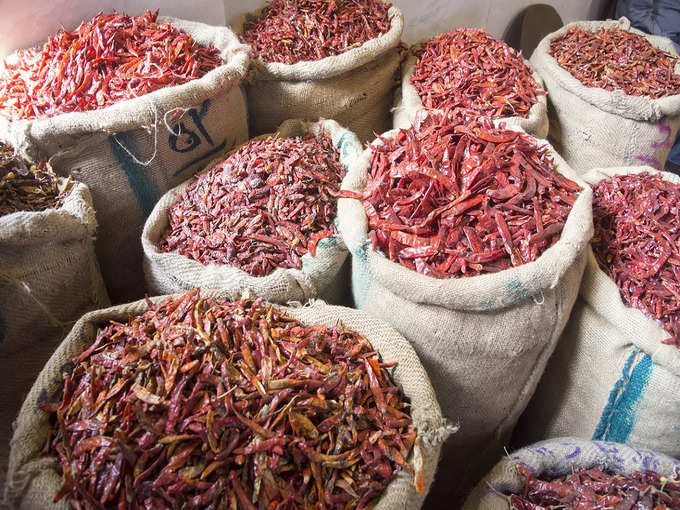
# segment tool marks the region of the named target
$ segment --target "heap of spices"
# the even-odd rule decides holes
[[[198,176],[168,211],[168,227],[161,242],[161,251],[178,253],[205,264],[223,264],[239,268],[254,276],[266,276],[277,268],[302,268],[301,257],[308,252],[314,257],[318,241],[335,235],[337,230],[334,224],[337,196],[345,171],[339,160],[339,154],[326,134],[318,136],[306,134],[298,137],[282,138],[274,136],[259,140],[252,140],[229,156],[225,161]]]
[[[415,53],[418,57],[414,72],[410,79],[417,91],[424,106],[430,109],[459,109],[470,116],[484,115],[491,118],[518,117],[527,118],[531,108],[545,92],[533,77],[531,69],[525,64],[520,54],[504,42],[496,39],[480,29],[462,28],[437,36],[426,43]]]
[[[156,23],[158,12],[152,13],[148,11],[142,16],[130,16],[123,14],[99,14],[89,21],[83,23],[72,32],[62,31],[49,38],[42,48],[19,50],[11,59],[5,59],[0,65],[0,114],[11,120],[48,118],[61,113],[95,110],[169,86],[182,84],[201,77],[211,70],[223,64],[218,50],[214,46],[202,47],[189,35],[167,24]]]
[[[60,181],[50,166],[46,161],[41,161],[37,164],[31,163],[20,157],[10,145],[0,142],[0,216],[20,211],[40,211],[61,206],[70,189],[70,180]]]
[[[594,186],[593,213],[595,230],[592,245],[598,265],[618,285],[624,304],[640,310],[672,336],[664,342],[680,347],[680,209],[680,185],[667,181],[659,174],[646,173],[619,175],[601,181]]]
[[[551,509],[580,510],[675,510],[680,508],[680,481],[666,478],[652,472],[635,472],[631,474],[611,474],[598,468],[582,469],[562,477],[550,479],[539,479],[524,466],[518,464],[517,469],[519,475],[526,480],[522,494],[510,495],[510,505],[512,510],[547,510]]]
[[[540,148],[535,139],[524,134],[494,127],[489,119],[475,120],[457,124],[448,121],[445,114],[429,114],[407,130],[401,129],[393,139],[381,139],[383,144],[374,146],[365,188],[361,195],[343,190],[342,196],[362,199],[369,223],[369,239],[393,261],[420,273],[439,278],[472,276],[499,271],[536,260],[545,250],[557,242],[581,187],[555,171],[554,164],[545,147]]]
[[[244,24],[242,41],[252,46],[257,55],[264,61],[292,64],[302,61],[314,61],[346,52],[389,31],[391,24],[387,13],[392,4],[379,0],[272,0],[263,10],[257,19]]]
[[[342,327],[306,326],[263,301],[247,299],[233,302],[201,298],[198,289],[155,306],[125,323],[111,321],[100,329],[93,344],[80,354],[63,380],[63,395],[59,402],[41,406],[55,415],[55,430],[46,445],[46,452],[59,458],[64,483],[55,500],[65,498],[76,508],[226,508],[246,510],[284,508],[369,508],[400,469],[412,473],[420,486],[423,477],[406,460],[416,442],[416,432],[400,389],[391,382],[387,367],[365,337]]]
[[[596,87],[610,91],[619,90],[634,96],[648,96],[655,99],[680,93],[680,76],[674,72],[678,57],[655,47],[642,35],[616,28],[593,31],[572,27],[563,35],[550,42],[550,53],[560,66],[566,70],[587,87]]]

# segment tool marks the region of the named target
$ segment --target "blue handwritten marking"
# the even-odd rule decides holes
[[[650,356],[635,349],[627,359],[623,369],[621,378],[617,381],[609,396],[608,402],[604,409],[597,427],[593,435],[593,440],[602,440],[626,443],[636,422],[636,408],[643,395],[653,368],[653,363]],[[639,356],[639,362],[634,362]]]
[[[226,138],[222,143],[213,149],[201,155],[184,165],[172,175],[177,176],[186,170],[198,163],[218,153],[226,147],[227,142]]]
[[[145,218],[149,215],[156,203],[160,197],[160,192],[158,186],[153,181],[150,175],[148,168],[138,163],[121,147],[124,146],[132,153],[137,153],[137,148],[134,138],[131,134],[126,132],[113,135],[108,138],[111,151],[116,158],[120,166],[125,173],[131,189],[135,196],[139,206]]]

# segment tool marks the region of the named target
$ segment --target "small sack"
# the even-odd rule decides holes
[[[680,354],[676,346],[660,343],[669,336],[663,329],[639,310],[625,305],[616,284],[598,265],[590,247],[579,296],[568,324],[533,398],[519,425],[517,439],[519,443],[528,443],[541,438],[571,436],[647,446],[657,451],[676,457],[680,456]],[[593,169],[582,178],[592,185],[615,175],[655,171],[647,166],[623,169]],[[680,176],[663,172],[664,179],[680,184]]]
[[[0,388],[0,406],[4,417],[0,426],[0,486],[7,461],[11,424],[34,379],[75,320],[87,311],[107,306],[109,302],[94,252],[95,216],[89,191],[83,183],[75,183],[60,207],[38,212],[16,212],[0,217],[0,373],[4,374]]]
[[[22,407],[11,444],[10,464],[5,495],[6,501],[12,508],[29,510],[42,509],[68,509],[68,504],[63,501],[54,504],[53,497],[62,485],[61,477],[57,470],[57,459],[43,456],[41,452],[50,427],[48,415],[38,408],[41,403],[53,400],[61,387],[63,368],[94,340],[98,326],[108,320],[125,320],[131,315],[141,314],[148,309],[146,300],[136,302],[89,313],[80,319],[40,373]],[[321,324],[331,327],[340,321],[343,325],[364,335],[381,355],[385,362],[399,362],[392,372],[393,380],[400,386],[411,403],[411,415],[422,444],[418,453],[422,457],[426,492],[433,479],[442,443],[450,431],[444,420],[428,377],[416,354],[407,341],[385,323],[362,312],[317,302],[308,306],[282,309],[303,324]],[[410,473],[400,472],[388,486],[375,508],[379,510],[403,509],[416,510],[422,505],[423,497],[415,491]],[[153,298],[155,302],[166,298]]]
[[[213,264],[206,266],[197,261],[176,253],[161,251],[159,247],[168,223],[168,210],[192,183],[191,179],[165,194],[158,203],[147,220],[142,236],[146,282],[149,289],[153,294],[168,294],[184,292],[198,287],[229,297],[239,296],[247,290],[274,303],[306,302],[310,299],[321,298],[331,303],[340,304],[347,300],[349,292],[349,271],[345,263],[348,253],[340,237],[335,236],[319,241],[315,257],[308,253],[302,256],[302,269],[277,269],[271,274],[261,277],[252,276],[240,269],[226,265]],[[361,146],[355,135],[332,120],[323,120],[313,123],[296,120],[290,120],[282,124],[276,134],[282,137],[298,136],[308,133],[319,135],[324,132],[331,136],[333,145],[341,152],[341,163],[351,155],[361,151]],[[222,160],[210,162],[206,171]]]
[[[411,77],[415,70],[417,59],[416,55],[410,54],[402,67],[401,87],[397,90],[393,112],[393,128],[407,128],[414,122],[417,112],[424,108],[422,101],[416,89],[411,82]],[[510,117],[499,119],[500,122],[504,122],[508,128],[518,127],[530,134],[542,138],[546,138],[548,131],[547,101],[545,95],[537,96],[538,102],[531,107],[527,118],[517,117]],[[544,87],[543,82],[537,73],[533,71],[533,77],[540,87]],[[525,64],[530,67],[530,63],[524,59]]]
[[[429,374],[445,416],[460,425],[460,430],[444,447],[441,484],[436,483],[433,492],[439,503],[451,502],[451,491],[458,491],[458,496],[495,462],[533,392],[568,317],[576,297],[585,262],[585,248],[592,235],[592,191],[584,186],[570,213],[559,241],[534,262],[496,273],[464,278],[438,279],[418,273],[391,261],[372,248],[367,236],[367,219],[361,201],[341,197],[338,207],[340,232],[352,256],[352,290],[356,306],[392,325],[413,345]],[[343,183],[342,189],[362,193],[372,156],[370,146],[355,158]],[[571,179],[575,178],[565,162],[551,149],[557,169]],[[399,132],[394,130],[382,135],[390,140]],[[460,482],[452,485],[450,479]]]
[[[549,53],[551,41],[562,35],[570,28],[574,26],[593,31],[603,28],[618,28],[642,35],[654,46],[675,54],[675,50],[671,41],[662,37],[649,35],[632,28],[626,17],[619,20],[578,22],[569,24],[544,38],[535,50],[530,61],[536,71],[543,79],[548,95],[550,130],[550,141],[571,167],[581,174],[595,167],[631,166],[645,164],[659,169],[663,168],[680,126],[680,95],[671,96],[655,99],[643,96],[631,96],[619,91],[609,91],[598,88],[585,86],[560,65]],[[676,73],[680,72],[680,62],[676,67]]]
[[[187,179],[218,154],[247,139],[246,103],[239,84],[246,74],[248,65],[247,49],[228,28],[161,17],[158,22],[167,22],[191,35],[202,45],[213,44],[219,51],[226,64],[211,71],[201,78],[181,85],[166,88],[98,110],[63,114],[47,119],[9,122],[0,118],[0,137],[34,160],[48,158],[58,175],[69,175],[87,185],[92,193],[100,227],[97,243],[97,252],[108,289],[114,302],[138,298],[143,292],[142,252],[139,241],[144,221],[162,194]]]
[[[387,12],[392,24],[389,31],[347,52],[315,61],[302,61],[294,64],[268,63],[258,58],[253,60],[250,75],[245,85],[248,103],[251,135],[257,135],[273,132],[284,121],[291,118],[314,119],[321,117],[334,119],[357,134],[361,141],[372,140],[375,132],[382,132],[389,128],[389,112],[401,57],[399,47],[404,24],[403,13],[393,5]],[[243,33],[243,26],[246,21],[257,16],[260,11],[244,14],[232,26],[237,35]]]
[[[594,441],[572,438],[561,438],[539,442],[514,452],[499,462],[478,485],[466,500],[463,510],[510,510],[507,495],[515,493],[521,494],[524,487],[524,479],[517,474],[516,467],[521,463],[538,477],[544,476],[556,478],[567,475],[577,470],[594,468],[603,469],[614,473],[629,474],[638,471],[650,471],[671,479],[680,468],[679,461],[646,448],[636,448],[612,442]]]

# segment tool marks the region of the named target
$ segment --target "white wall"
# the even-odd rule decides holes
[[[108,11],[115,9],[132,14],[140,14],[145,8],[154,9],[161,8],[161,14],[186,18],[213,24],[222,24],[245,10],[253,10],[264,4],[264,0],[0,0],[0,55],[4,55],[19,47],[27,47],[38,43],[63,25],[68,29],[74,28],[81,20],[90,18],[100,11]],[[463,26],[484,27],[494,36],[501,37],[507,25],[526,6],[535,2],[528,0],[392,0],[404,11],[406,18],[405,41],[411,43],[453,28]],[[541,0],[556,7],[565,22],[597,16],[607,0]]]

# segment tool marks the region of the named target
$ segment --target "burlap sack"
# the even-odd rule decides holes
[[[556,149],[573,169],[582,174],[595,167],[649,165],[659,169],[663,168],[680,126],[680,94],[657,99],[641,96],[630,96],[620,91],[607,91],[603,89],[585,86],[557,63],[549,53],[551,41],[565,33],[572,26],[594,31],[603,28],[619,28],[643,35],[656,47],[675,54],[675,50],[671,41],[662,37],[649,35],[632,28],[625,17],[619,20],[578,22],[569,24],[544,38],[535,50],[530,60],[533,67],[543,80],[548,94],[548,112],[550,124],[550,139]],[[674,71],[680,74],[680,62]]]
[[[389,112],[401,57],[399,47],[404,23],[403,14],[395,5],[387,11],[392,23],[388,32],[344,53],[314,61],[303,61],[295,64],[267,63],[258,58],[253,60],[246,86],[251,136],[274,131],[285,119],[298,118],[310,120],[321,117],[334,119],[357,134],[361,141],[373,140],[375,132],[379,133],[389,129]],[[238,34],[243,33],[244,23],[260,14],[260,10],[240,16],[231,27]]]
[[[410,53],[402,67],[401,87],[397,91],[395,95],[395,103],[393,111],[393,128],[408,128],[413,122],[418,111],[424,108],[422,101],[416,89],[411,82],[411,77],[415,71],[417,57]],[[546,94],[537,96],[538,102],[531,107],[527,118],[517,117],[507,117],[498,120],[505,123],[508,128],[519,127],[528,133],[543,139],[548,135],[548,123]],[[542,88],[543,82],[537,73],[533,71],[533,77]],[[531,67],[530,63],[525,60],[526,64]]]
[[[241,269],[225,265],[213,264],[206,266],[197,261],[176,253],[162,252],[159,247],[168,223],[168,209],[177,202],[177,198],[191,185],[194,179],[190,179],[166,193],[156,205],[145,225],[142,235],[142,244],[144,252],[144,267],[147,287],[154,294],[168,294],[184,292],[196,287],[217,292],[222,295],[238,295],[247,290],[272,302],[285,303],[290,301],[305,302],[310,299],[321,298],[334,304],[344,304],[349,293],[349,270],[345,263],[348,253],[339,235],[319,241],[315,257],[308,254],[302,255],[302,269],[278,269],[269,275],[261,277],[252,276]],[[318,135],[325,131],[330,135],[334,146],[340,151],[341,162],[349,161],[357,153],[361,152],[361,146],[355,135],[342,127],[335,121],[323,119],[314,123],[297,120],[286,121],[279,127],[277,134],[282,137],[299,136],[307,132]],[[213,161],[205,168],[206,172],[223,159]]]
[[[414,347],[429,374],[445,416],[460,425],[460,431],[445,446],[439,481],[434,487],[432,496],[439,505],[449,502],[485,473],[497,458],[533,392],[566,321],[576,297],[585,262],[585,249],[592,234],[591,190],[586,187],[577,200],[568,218],[560,240],[536,261],[498,273],[458,279],[435,279],[407,269],[373,250],[367,236],[367,218],[360,200],[339,199],[338,211],[340,232],[352,256],[352,290],[356,306],[389,323],[405,336]],[[352,164],[343,184],[343,189],[362,192],[372,151],[369,146]],[[569,177],[578,180],[563,160],[550,148],[558,170]],[[394,137],[397,129],[382,135],[388,139]],[[451,479],[459,480],[461,484],[450,484]]]
[[[680,469],[679,461],[646,448],[636,448],[612,442],[594,441],[572,438],[561,438],[539,442],[517,451],[502,459],[478,485],[465,502],[463,510],[511,510],[506,495],[521,493],[524,486],[523,479],[516,473],[516,466],[521,463],[538,476],[557,477],[567,475],[578,469],[602,468],[615,473],[630,474],[636,471],[651,471],[663,476],[670,478]]]
[[[35,377],[74,322],[86,311],[108,306],[109,302],[94,252],[95,216],[89,191],[84,184],[76,183],[60,208],[38,212],[17,212],[0,217],[0,372],[2,379],[0,390],[0,485],[2,486],[7,463],[12,423]]]
[[[140,301],[89,313],[80,319],[40,373],[22,407],[11,444],[10,465],[5,495],[7,503],[13,508],[30,510],[41,509],[67,509],[68,505],[62,501],[56,504],[51,501],[61,485],[61,477],[57,471],[57,459],[40,455],[50,427],[48,415],[39,410],[40,403],[54,399],[61,385],[62,370],[95,338],[97,326],[108,319],[126,320],[129,315],[137,315],[147,310],[146,301]],[[431,485],[442,443],[451,431],[443,418],[428,376],[414,351],[405,339],[383,322],[359,311],[328,305],[318,301],[308,306],[282,309],[305,324],[322,324],[333,327],[340,320],[345,326],[363,334],[380,353],[386,362],[399,362],[392,374],[395,382],[400,385],[412,404],[411,415],[419,435],[419,452],[409,460],[423,463],[426,489]],[[375,508],[379,510],[406,509],[419,509],[424,499],[413,488],[410,475],[401,472],[390,484]],[[156,303],[166,297],[153,299]]]
[[[142,250],[139,241],[144,221],[162,194],[190,177],[216,155],[247,139],[247,120],[245,99],[239,84],[246,74],[248,65],[247,49],[228,28],[162,17],[160,22],[168,22],[193,36],[202,45],[212,44],[219,49],[226,64],[210,72],[200,79],[181,85],[162,89],[100,110],[64,114],[42,120],[9,122],[0,118],[0,136],[32,159],[49,158],[56,172],[61,175],[70,175],[87,185],[92,193],[100,227],[97,242],[97,252],[108,289],[114,302],[136,299],[143,294]]]
[[[669,336],[661,327],[638,310],[624,305],[616,284],[598,265],[592,251],[588,247],[588,259],[579,295],[568,324],[533,398],[518,427],[516,441],[520,444],[529,443],[540,438],[571,436],[613,441],[648,447],[675,457],[680,456],[680,353],[675,346],[660,343]],[[588,183],[594,184],[613,175],[655,171],[647,166],[623,169],[594,169],[583,177]],[[670,181],[680,184],[680,177],[667,173],[661,173]]]

